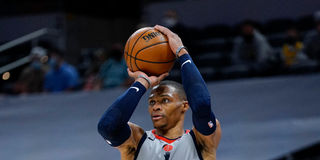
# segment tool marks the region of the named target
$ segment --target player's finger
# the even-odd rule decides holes
[[[167,72],[165,73],[164,73],[159,76],[159,80],[161,81],[170,74]]]
[[[164,34],[168,36],[169,35],[174,33],[167,28],[160,25],[155,25],[155,27],[154,28],[158,30]]]
[[[128,74],[130,77],[134,74],[133,73],[128,67],[127,69]]]

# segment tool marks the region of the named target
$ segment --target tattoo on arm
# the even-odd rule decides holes
[[[129,146],[127,149],[127,155],[134,155],[136,151],[136,147],[132,146]]]

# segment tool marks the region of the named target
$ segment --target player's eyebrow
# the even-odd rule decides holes
[[[152,98],[156,95],[153,94],[149,94],[151,95],[147,98],[150,99]]]
[[[171,94],[161,94],[160,97],[167,97],[165,96],[169,97],[173,97],[173,95]]]
[[[159,97],[172,97],[174,96],[170,93],[167,93],[159,95]],[[151,99],[156,96],[153,94],[151,94],[148,98],[149,99]]]

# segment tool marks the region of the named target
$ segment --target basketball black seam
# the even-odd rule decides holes
[[[130,64],[132,71],[133,69],[131,61],[132,58],[136,58],[134,57],[132,57],[132,52],[136,44],[141,37],[147,32],[153,29],[149,29],[147,30],[140,35],[134,43],[132,48],[131,49],[130,58],[131,56],[130,60]],[[138,67],[137,68],[140,70]]]
[[[136,60],[138,59],[136,58],[139,53],[143,50],[154,46],[159,44],[168,43],[168,41],[163,41],[161,42],[155,43],[151,45],[145,47],[141,49],[136,53],[135,58],[135,62],[134,60],[136,67],[137,65],[138,70],[141,70],[137,64]],[[175,59],[172,60],[168,62],[164,62],[167,63],[174,61]],[[152,62],[155,63],[160,63],[158,62]],[[140,60],[143,61],[145,60]]]
[[[135,58],[135,59],[139,61],[150,63],[169,63],[174,61],[177,59],[173,59],[169,61],[163,62],[157,62],[149,61],[137,58]],[[134,58],[134,57],[131,56],[127,54],[127,56],[132,57],[130,58]]]

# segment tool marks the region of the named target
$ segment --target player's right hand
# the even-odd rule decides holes
[[[163,26],[159,25],[157,25],[153,27],[158,30],[168,37],[169,44],[171,49],[174,55],[175,53],[176,55],[176,51],[177,51],[179,47],[183,46],[182,40],[181,40],[179,36],[167,28]],[[182,49],[178,54],[178,58],[179,57],[182,55],[187,53],[187,50],[186,49]]]
[[[134,81],[138,81],[146,87],[147,89],[154,86],[158,85],[163,79],[169,75],[169,73],[168,72],[164,73],[159,76],[149,76],[143,72],[142,71],[138,71],[132,72],[128,67],[127,69],[128,75],[133,78],[136,80]],[[147,81],[143,78],[139,77],[139,75],[143,75],[144,76],[150,80],[150,86]]]

